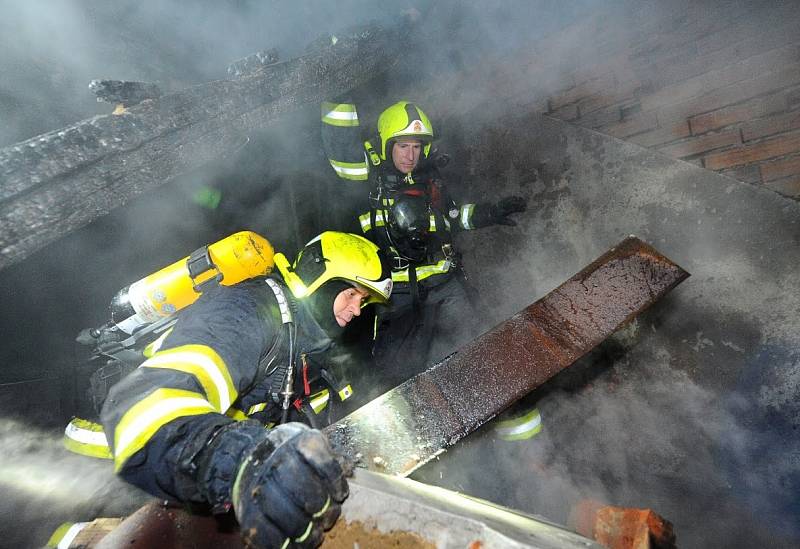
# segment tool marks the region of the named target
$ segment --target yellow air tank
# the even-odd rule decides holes
[[[202,292],[206,284],[219,283],[225,285],[232,285],[247,279],[268,274],[274,266],[274,249],[267,239],[251,231],[241,231],[217,242],[199,249],[188,256],[142,279],[119,291],[111,301],[112,320],[122,331],[131,334],[141,327],[170,316],[194,302]]]

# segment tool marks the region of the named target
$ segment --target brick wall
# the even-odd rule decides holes
[[[626,8],[591,16],[513,54],[527,83],[546,82],[530,101],[530,107],[553,116],[621,138],[753,184],[762,185],[788,196],[800,198],[800,3],[795,0],[779,1],[671,2],[667,5],[630,3]],[[520,102],[521,93],[531,97],[530,88],[508,91]]]

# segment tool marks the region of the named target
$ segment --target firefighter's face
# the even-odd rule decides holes
[[[340,292],[334,300],[333,307],[333,311],[337,324],[341,327],[345,327],[354,317],[359,316],[363,305],[369,297],[369,292],[362,288],[350,287]]]
[[[422,149],[422,144],[420,140],[412,138],[404,138],[400,137],[393,143],[391,152],[393,162],[396,169],[402,173],[407,174],[413,171],[417,167]]]

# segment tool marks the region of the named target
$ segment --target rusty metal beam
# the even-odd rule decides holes
[[[578,359],[689,276],[683,269],[637,238],[629,237],[550,293],[475,340],[447,359],[402,384],[325,429],[327,435],[337,449],[370,470],[405,476],[433,458]]]
[[[246,143],[248,133],[268,125],[284,114],[337,96],[367,81],[393,65],[399,41],[394,33],[375,25],[338,37],[338,41],[286,62],[264,65],[235,79],[209,82],[141,102],[117,114],[103,115],[0,149],[0,269],[17,262],[49,243],[124,204],[137,195],[217,158],[225,158]]]

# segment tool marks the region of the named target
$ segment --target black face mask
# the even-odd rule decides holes
[[[413,262],[420,262],[427,258],[427,247],[429,239],[430,221],[430,210],[426,196],[406,195],[399,195],[388,211],[387,231],[392,244],[402,257]]]
[[[320,287],[313,294],[307,298],[308,307],[312,315],[324,332],[332,339],[339,338],[345,329],[337,324],[333,311],[333,304],[338,294],[344,290],[352,287],[351,285],[340,280],[331,280]]]

